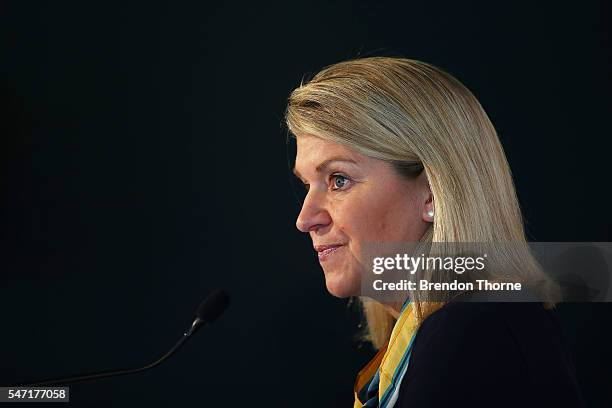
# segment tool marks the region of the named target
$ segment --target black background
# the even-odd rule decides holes
[[[168,406],[174,402],[179,406],[351,406],[353,377],[373,352],[355,340],[360,319],[354,307],[326,293],[323,277],[309,239],[293,226],[299,209],[291,188],[282,118],[287,96],[304,76],[334,62],[365,55],[394,55],[424,60],[450,71],[475,93],[496,125],[513,171],[531,241],[610,241],[612,221],[609,210],[610,69],[609,6],[604,2],[409,2],[399,5],[388,1],[243,3],[115,2],[12,2],[0,4],[0,68],[2,196],[0,264],[0,326],[2,330],[0,384],[144,364],[167,350],[185,330],[198,303],[213,287],[226,287],[234,298],[231,308],[214,326],[205,329],[174,358],[151,372],[71,387],[72,406]],[[559,305],[559,310],[589,406],[609,406],[612,401],[610,304]]]

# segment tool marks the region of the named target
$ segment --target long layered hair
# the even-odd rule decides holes
[[[434,198],[435,219],[421,240],[431,242],[526,242],[523,222],[509,166],[495,129],[481,105],[471,92],[451,75],[427,63],[403,58],[372,57],[341,62],[323,69],[310,80],[302,83],[290,94],[285,120],[292,135],[311,135],[346,146],[364,155],[388,162],[405,177],[414,177],[419,174],[409,171],[415,168],[425,172]],[[367,322],[370,340],[376,348],[381,347],[388,339],[395,320],[382,304],[362,297],[363,309]],[[517,274],[540,274],[536,261],[523,251],[507,252],[503,261],[516,265]],[[421,321],[442,306],[444,302],[428,302],[425,294],[417,294],[414,299],[417,317]]]

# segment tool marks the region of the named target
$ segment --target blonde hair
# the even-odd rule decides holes
[[[302,84],[291,93],[286,112],[286,121],[289,131],[296,136],[308,134],[346,146],[364,155],[388,162],[405,175],[410,176],[406,169],[422,168],[425,172],[434,198],[435,220],[421,241],[434,242],[526,242],[522,217],[508,163],[496,132],[484,110],[472,93],[451,75],[427,63],[409,59],[382,57],[371,57],[341,62],[323,69],[309,81]],[[383,305],[374,301],[362,299],[370,340],[377,349],[388,340],[394,321]],[[516,265],[517,274],[524,278],[535,275],[551,289],[532,256],[508,251],[503,261]],[[417,295],[414,302],[417,315],[420,322],[445,303],[428,301],[424,294]]]

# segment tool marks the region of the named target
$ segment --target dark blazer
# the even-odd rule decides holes
[[[555,310],[545,310],[541,303],[471,303],[454,301],[448,304],[425,319],[415,337],[409,366],[401,384],[396,407],[539,407],[583,407],[584,403],[575,375],[573,366]]]

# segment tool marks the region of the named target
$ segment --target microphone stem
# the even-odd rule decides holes
[[[147,370],[157,366],[174,354],[191,336],[197,330],[205,324],[198,318],[196,318],[190,328],[171,349],[155,361],[143,367],[100,372],[84,375],[65,378],[59,378],[25,384],[21,384],[16,386],[41,386],[64,385],[72,384],[80,382],[100,379],[113,376],[117,376],[131,374]]]

